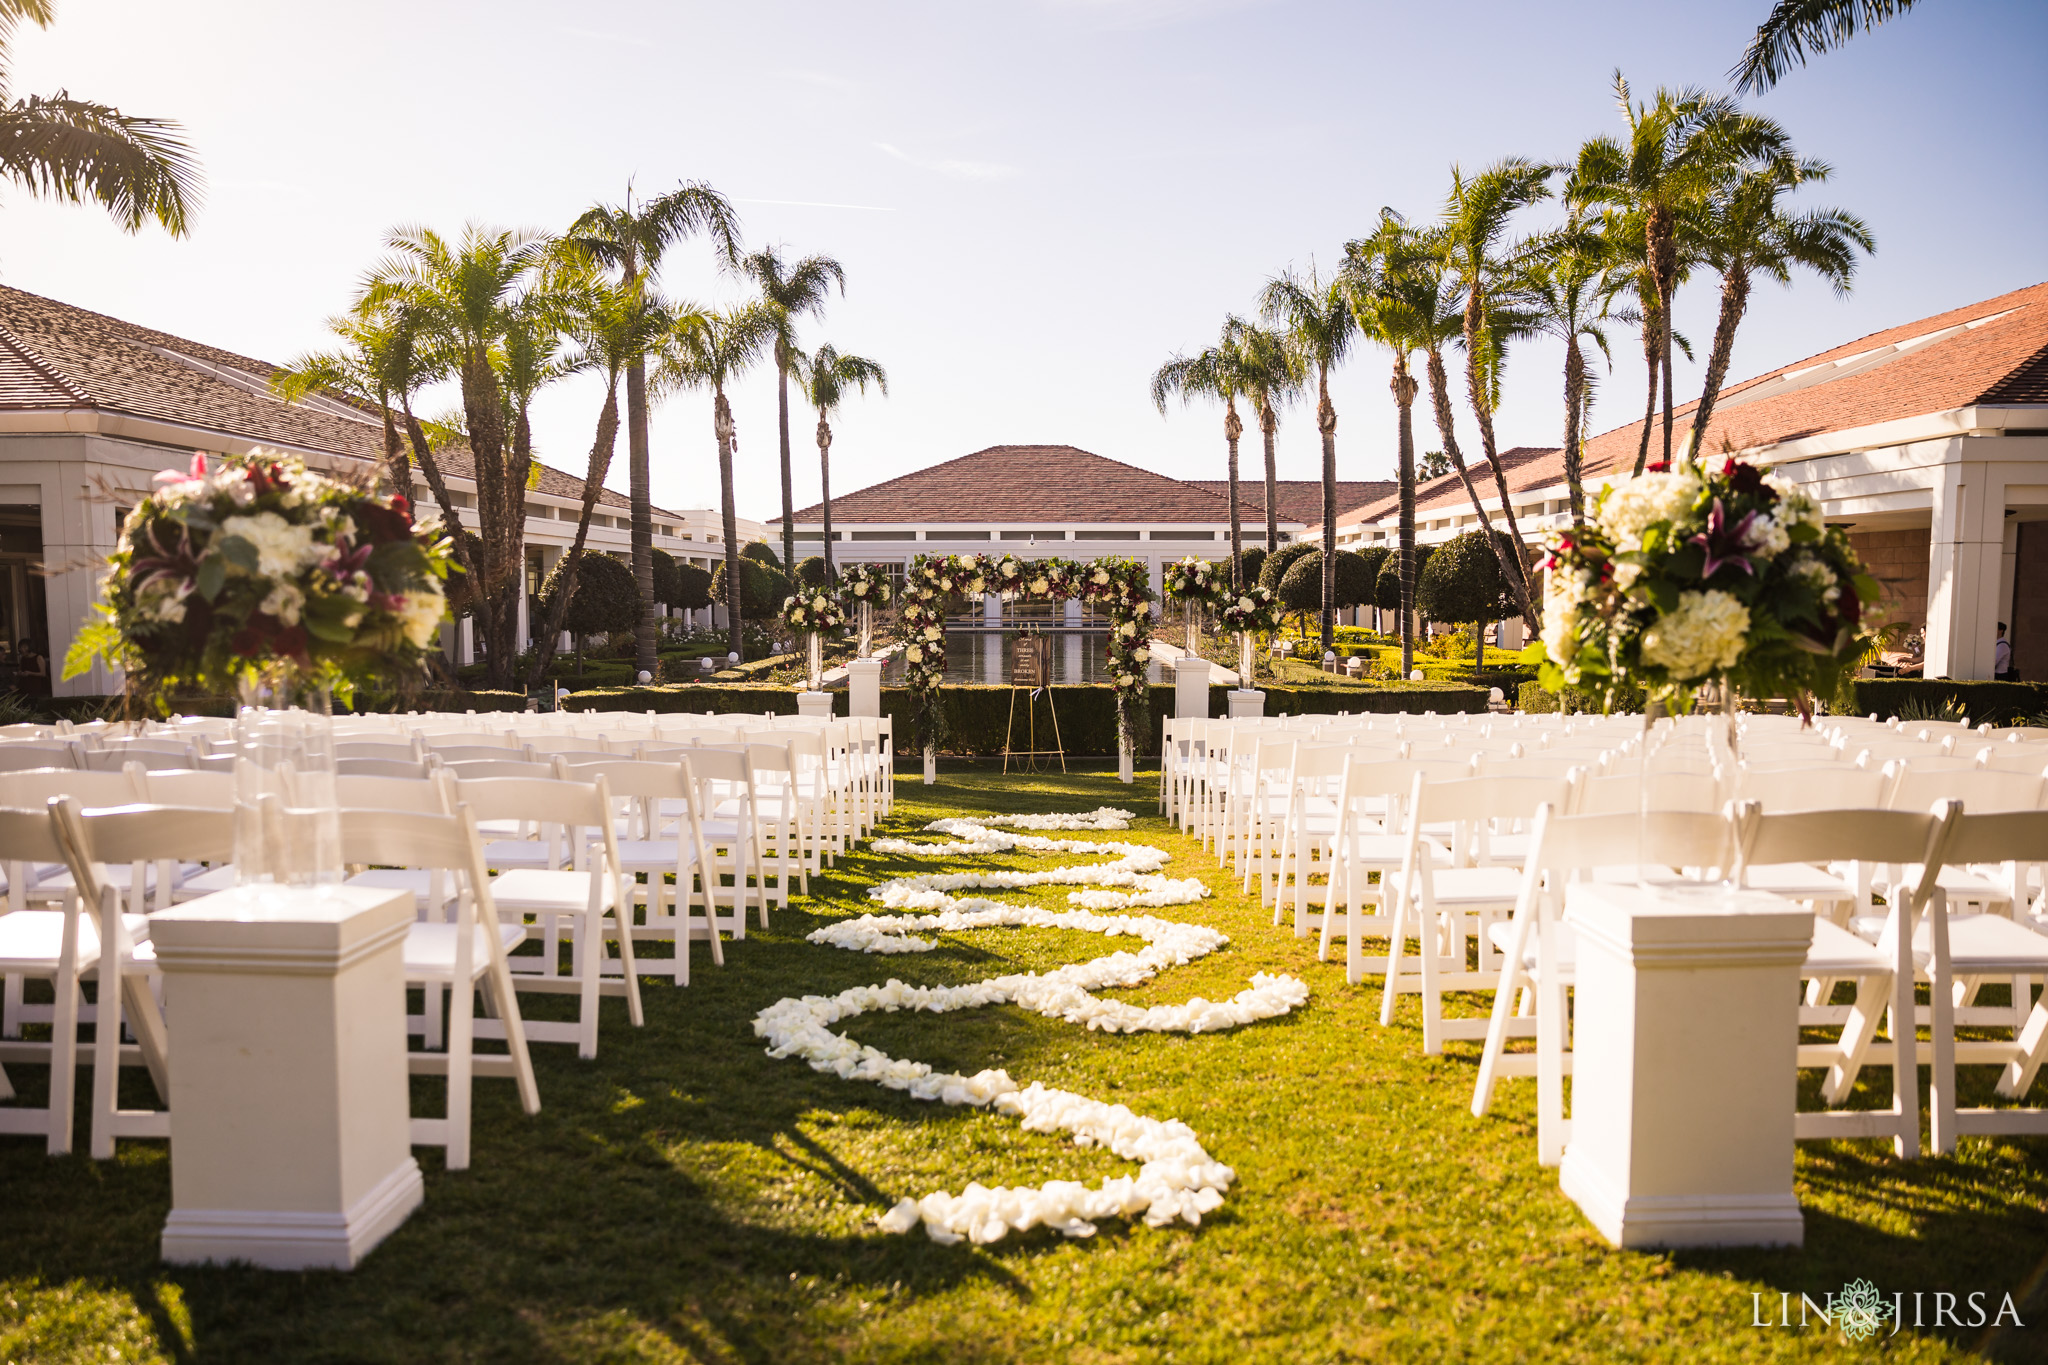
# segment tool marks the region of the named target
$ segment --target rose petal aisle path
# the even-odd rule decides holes
[[[951,1013],[868,1013],[832,1027],[863,1046],[969,1077],[988,1069],[1187,1125],[1236,1179],[1198,1227],[1110,1218],[1084,1239],[1040,1227],[985,1245],[886,1233],[876,1223],[907,1195],[1131,1176],[1137,1163],[972,1105],[949,1106],[768,1055],[753,1021],[780,1000],[880,984],[947,987],[1090,960],[1105,951],[1098,934],[1028,926],[937,933],[934,951],[885,955],[823,947],[805,936],[880,909],[865,893],[886,880],[940,871],[931,860],[857,851],[715,968],[700,953],[691,988],[646,985],[646,1028],[628,1029],[620,1001],[607,1001],[599,1058],[582,1064],[567,1047],[535,1048],[544,1110],[525,1118],[505,1082],[478,1083],[474,1167],[449,1175],[426,1148],[427,1203],[353,1275],[164,1268],[155,1250],[170,1194],[164,1144],[124,1141],[118,1161],[49,1160],[30,1139],[0,1138],[0,1361],[954,1362],[1709,1361],[1852,1358],[1834,1332],[1753,1327],[1754,1304],[1823,1297],[1860,1277],[1889,1292],[2015,1291],[2028,1328],[1987,1339],[1985,1329],[1905,1330],[1886,1341],[1887,1360],[2040,1359],[2048,1224],[2048,1141],[1970,1138],[1957,1160],[1894,1164],[1873,1143],[1802,1147],[1797,1171],[1809,1231],[1804,1251],[1662,1256],[1611,1252],[1536,1162],[1532,1085],[1509,1082],[1489,1119],[1468,1114],[1477,1044],[1424,1058],[1413,1004],[1382,1030],[1376,984],[1349,987],[1193,844],[1157,818],[1151,777],[1128,788],[1103,775],[1006,778],[985,772],[903,784],[884,837],[934,840],[921,827],[942,817],[1126,807],[1141,817],[1118,834],[1044,833],[1152,846],[1173,855],[1162,875],[1203,881],[1208,898],[1133,912],[1222,931],[1230,944],[1133,986],[1089,995],[1142,1008],[1231,999],[1259,974],[1299,977],[1311,994],[1299,1009],[1219,1033],[1102,1033],[1006,1004]],[[1104,862],[1017,850],[975,856],[974,872]],[[1060,884],[988,894],[1057,913],[1071,910]],[[39,1073],[14,1068],[25,1102],[38,1102]]]

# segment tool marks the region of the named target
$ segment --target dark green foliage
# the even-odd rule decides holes
[[[755,541],[746,545],[740,552],[741,557],[753,560],[779,570],[782,566],[782,561],[771,546],[765,541]]]
[[[1875,713],[1882,719],[1896,715],[1905,718],[1909,712],[1931,714],[1945,703],[1953,702],[1971,722],[2004,725],[2027,722],[2048,712],[2048,683],[2016,681],[1897,678],[1856,679],[1853,682],[1857,714]]]
[[[651,550],[652,573],[654,600],[661,605],[674,606],[679,592],[678,561],[664,551],[657,548]]]
[[[1425,620],[1453,624],[1488,624],[1518,615],[1518,606],[1485,531],[1475,530],[1460,535],[1437,548],[1419,577],[1415,606]],[[1503,532],[1492,533],[1505,545],[1508,539]]]
[[[1268,715],[1410,712],[1480,712],[1485,709],[1486,691],[1455,682],[1389,683],[1371,687],[1266,687]],[[780,687],[686,683],[675,685],[584,690],[574,693],[565,704],[570,710],[681,713],[791,714],[795,709],[794,693]],[[940,694],[947,711],[947,752],[986,755],[1002,752],[1011,696],[1009,687],[946,685]],[[1047,690],[1056,708],[1060,733],[1070,757],[1103,757],[1117,754],[1114,689],[1105,684],[1053,686]],[[907,688],[883,688],[883,714],[893,717],[901,753],[912,724],[912,702]],[[1148,745],[1140,753],[1155,756],[1160,750],[1163,718],[1173,714],[1174,690],[1170,685],[1154,686]],[[1227,715],[1226,688],[1211,688],[1211,715]],[[1050,722],[1041,696],[1038,722],[1042,738]],[[837,692],[833,701],[838,714],[846,714],[846,693]],[[1018,701],[1019,748],[1026,719]]]
[[[1241,569],[1239,579],[1240,583],[1248,584],[1262,581],[1260,576],[1268,553],[1263,547],[1253,546],[1245,548],[1239,557]]]
[[[828,580],[824,559],[819,555],[811,555],[798,562],[796,570],[797,581],[808,588],[816,588],[824,586]]]
[[[1392,556],[1388,547],[1375,545],[1344,553],[1351,554],[1360,561],[1366,575],[1366,590],[1361,596],[1357,604],[1367,606],[1378,605],[1375,601],[1377,580],[1385,561]]]
[[[755,556],[743,556],[740,560],[743,591],[742,612],[745,618],[756,621],[763,620],[779,611],[783,602],[791,593],[787,576],[779,569]],[[711,592],[713,599],[720,602],[728,601],[726,586],[726,566],[722,561],[712,575]]]
[[[1259,569],[1257,581],[1279,596],[1288,571],[1298,560],[1308,555],[1320,553],[1315,543],[1295,542],[1284,546],[1265,557]]]
[[[631,568],[613,556],[586,550],[579,558],[575,591],[563,620],[563,629],[579,637],[631,630],[639,620],[640,608],[637,588]],[[548,619],[569,558],[566,554],[556,561],[543,583],[537,619]]]
[[[1277,594],[1284,611],[1305,615],[1317,614],[1321,611],[1323,590],[1323,558],[1319,549],[1311,548],[1309,553],[1297,556],[1286,570]],[[1370,570],[1357,554],[1339,550],[1337,560],[1334,607],[1340,609],[1369,604],[1373,583]]]
[[[667,605],[683,610],[696,610],[713,605],[713,574],[688,562],[679,562],[676,567],[676,595]]]
[[[1372,604],[1386,610],[1398,611],[1400,604],[1399,556],[1397,549],[1393,549],[1385,556],[1376,575]],[[1435,547],[1427,545],[1417,545],[1415,549],[1419,593],[1419,579]]]

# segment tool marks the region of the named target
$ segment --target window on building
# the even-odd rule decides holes
[[[1018,541],[1041,540],[1064,541],[1067,537],[1067,531],[1058,529],[1044,530],[1020,529],[1016,530],[1005,530],[1000,533],[1000,539],[1007,541]]]
[[[886,531],[856,531],[851,533],[851,539],[856,542],[874,542],[916,540],[916,532],[904,530],[888,530]]]
[[[1149,539],[1156,541],[1214,541],[1217,537],[1217,532],[1210,530],[1154,530],[1149,533]]]
[[[985,531],[946,529],[925,532],[925,539],[939,541],[987,541],[991,539],[991,532]]]
[[[1135,541],[1140,539],[1140,532],[1134,528],[1109,530],[1081,530],[1074,532],[1074,538],[1078,541]]]

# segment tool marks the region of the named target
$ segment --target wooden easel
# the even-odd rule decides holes
[[[1017,637],[1012,664],[1009,714],[1006,729],[1003,772],[1007,775],[1012,757],[1021,760],[1020,769],[1035,772],[1041,770],[1040,759],[1058,757],[1061,772],[1065,774],[1064,750],[1058,727],[1056,709],[1050,689],[1051,640],[1049,636],[1030,631]],[[1052,723],[1055,747],[1049,750],[1037,749],[1035,726],[1035,700],[1039,690],[1045,690],[1048,709]],[[1019,751],[1012,747],[1017,693],[1026,692],[1028,749]]]

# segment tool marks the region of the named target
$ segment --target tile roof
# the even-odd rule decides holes
[[[1561,448],[1520,446],[1498,452],[1512,492],[1562,479]],[[1470,507],[1470,499],[1456,471],[1421,483],[1417,487],[1417,514],[1419,518]],[[1399,515],[1398,486],[1388,483],[1389,492],[1339,516],[1339,526],[1378,521]],[[1466,452],[1466,463],[1474,484],[1492,512],[1499,506],[1498,490],[1491,470],[1481,453]]]
[[[1319,524],[1322,514],[1322,484],[1320,480],[1276,480],[1275,488],[1277,509],[1280,516],[1307,525]],[[1343,511],[1394,494],[1398,488],[1394,481],[1340,481],[1336,482],[1336,503],[1341,518]],[[1240,480],[1240,505],[1242,518],[1262,521],[1264,513],[1264,482],[1261,476]],[[1228,480],[1196,479],[1183,481],[1228,499]]]
[[[1174,479],[1067,445],[1000,445],[950,460],[832,499],[834,525],[952,523],[1025,526],[1071,523],[1228,522],[1228,498],[1202,484]],[[792,514],[796,524],[818,524],[823,508],[815,504]]]
[[[2048,282],[1877,332],[1729,387],[1721,395],[1701,450],[1746,449],[1978,404],[2048,402]],[[1589,440],[1585,464],[1588,477],[1632,469],[1643,423],[1638,420]],[[1696,400],[1679,407],[1674,416],[1674,449],[1689,431]],[[1653,431],[1653,460],[1661,453],[1661,437]]]
[[[271,396],[264,387],[277,367],[268,362],[127,322],[10,287],[0,286],[0,411],[88,408],[135,415],[247,439],[368,460],[382,460],[381,419],[341,398],[290,406]],[[583,480],[544,464],[538,491],[555,497],[581,498]],[[438,452],[447,476],[473,480],[474,466],[468,449],[454,445]],[[629,508],[630,499],[608,489],[601,491],[600,506]]]

